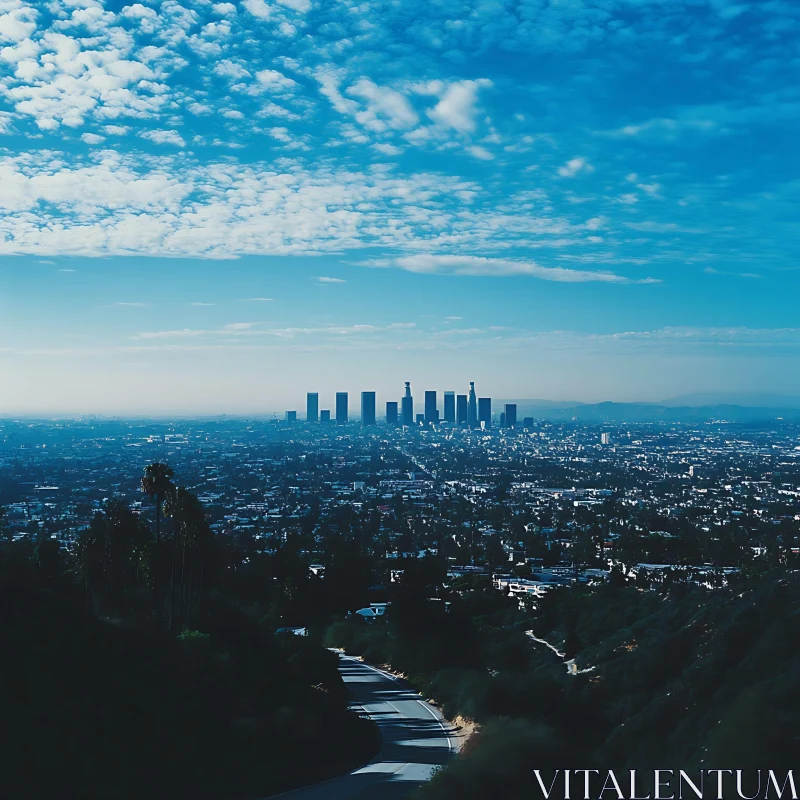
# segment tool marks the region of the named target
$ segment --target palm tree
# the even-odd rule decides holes
[[[145,467],[141,483],[141,488],[151,499],[155,498],[156,504],[156,542],[160,542],[160,523],[164,502],[175,493],[175,487],[171,480],[174,476],[174,472],[168,465],[157,462]]]
[[[202,596],[202,571],[211,535],[203,506],[197,497],[184,487],[179,487],[165,502],[165,515],[172,517],[174,535],[171,600],[171,628],[181,628],[183,623],[191,614],[194,563],[196,559],[200,561],[201,577],[200,593]],[[178,547],[181,551],[180,578],[180,586],[178,594],[180,600],[177,627],[174,618],[175,584],[177,580]],[[188,594],[186,590],[187,564],[187,550],[189,559],[188,572]]]

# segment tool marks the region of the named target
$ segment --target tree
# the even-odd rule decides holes
[[[174,621],[174,607],[176,582],[179,582],[178,595],[180,602],[178,613],[178,627],[182,627],[191,615],[195,570],[199,571],[199,598],[202,599],[204,568],[212,536],[202,504],[196,496],[184,487],[180,487],[167,496],[164,509],[165,514],[173,519],[173,560],[171,594],[171,625]],[[178,552],[180,552],[180,569],[178,565]]]
[[[151,500],[155,498],[156,506],[156,543],[160,542],[160,523],[165,501],[174,494],[175,488],[172,482],[175,473],[168,465],[157,462],[145,467],[143,476],[141,480],[141,489]]]
[[[11,544],[13,540],[13,532],[7,521],[7,514],[4,508],[0,507],[0,540],[5,540],[6,544]]]
[[[106,506],[103,512],[96,515],[87,530],[82,533],[77,541],[76,552],[80,572],[84,580],[87,596],[98,596],[114,608],[119,606],[126,591],[134,591],[139,588],[143,566],[147,569],[149,533],[139,516],[120,500],[112,500]]]

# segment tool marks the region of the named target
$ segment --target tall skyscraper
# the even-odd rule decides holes
[[[297,420],[297,410],[290,410],[286,412],[286,421],[289,423],[295,423]]]
[[[492,418],[491,403],[491,398],[478,398],[478,423],[484,423],[485,428],[491,427]]]
[[[319,394],[310,392],[307,395],[307,405],[306,418],[308,422],[318,422],[319,418]]]
[[[435,390],[433,391],[427,390],[424,395],[424,401],[425,423],[428,425],[438,423],[437,394]]]
[[[505,404],[504,408],[505,416],[505,427],[515,427],[517,423],[517,404]]]
[[[335,406],[336,424],[344,424],[348,422],[348,392],[337,392],[335,399]]]
[[[405,382],[405,394],[401,402],[401,409],[402,425],[411,427],[414,423],[414,416],[413,399],[411,392],[410,382]]]
[[[466,425],[468,422],[468,396],[459,394],[456,398],[456,422],[460,425]]]
[[[376,424],[376,393],[373,391],[366,391],[361,393],[361,422],[362,426],[370,426]]]
[[[467,422],[469,427],[472,428],[478,427],[479,418],[478,415],[478,408],[474,382],[470,382],[470,387],[468,395],[468,417]]]
[[[454,424],[456,420],[456,402],[455,393],[452,391],[446,391],[444,394],[444,422]]]
[[[398,403],[395,401],[390,401],[386,403],[386,423],[390,425],[396,425],[398,422]]]
[[[320,423],[325,424],[329,424],[331,421],[331,411],[328,409],[324,409],[320,411]]]

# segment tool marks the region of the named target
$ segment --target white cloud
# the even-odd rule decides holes
[[[422,94],[433,94],[439,96],[439,101],[433,108],[428,110],[427,114],[435,123],[445,128],[452,129],[462,134],[474,132],[476,125],[475,119],[477,112],[477,96],[480,89],[491,87],[493,82],[485,78],[476,80],[463,80],[448,84],[437,80],[416,87],[418,92]]]
[[[244,330],[248,330],[252,329],[256,324],[252,322],[239,322],[237,323],[231,323],[224,326],[226,330],[237,331]]]
[[[304,13],[311,9],[311,4],[310,0],[277,0],[280,4],[288,8],[301,13]]]
[[[145,254],[172,257],[232,258],[250,254],[276,255],[343,252],[378,247],[398,254],[468,252],[476,256],[495,255],[513,246],[528,249],[548,248],[588,263],[614,263],[610,255],[596,250],[600,243],[587,236],[595,224],[554,217],[546,193],[520,192],[507,202],[498,202],[496,191],[442,172],[399,175],[383,163],[363,172],[335,167],[321,159],[310,169],[303,158],[282,156],[279,162],[242,163],[230,157],[201,164],[184,151],[161,149],[154,153],[125,155],[98,147],[81,158],[34,152],[16,158],[0,157],[0,254],[75,255]],[[270,129],[270,134],[293,144],[292,135],[285,129]]]
[[[81,22],[90,25],[95,36],[90,38],[76,38],[56,30],[54,26],[38,35],[35,42],[27,38],[13,48],[5,48],[2,52],[3,59],[15,64],[14,73],[0,83],[0,92],[18,113],[33,118],[40,130],[54,130],[60,126],[81,127],[87,117],[113,118],[125,115],[143,117],[155,115],[166,101],[166,86],[156,80],[156,73],[146,64],[131,57],[132,40],[118,28],[107,29],[107,16],[97,8],[98,14],[91,15]]]
[[[261,20],[268,20],[271,16],[271,9],[264,0],[243,0],[242,4],[250,14]]]
[[[484,147],[476,146],[471,146],[467,148],[467,152],[474,157],[480,160],[493,160],[494,158],[493,154]]]
[[[396,146],[388,143],[372,143],[372,148],[385,155],[394,156],[401,154],[403,152],[402,148]]]
[[[176,130],[148,130],[140,133],[141,137],[157,144],[168,144],[180,147],[186,147],[186,142]]]
[[[95,134],[89,133],[85,133],[80,136],[81,140],[88,144],[93,145],[99,144],[105,141],[105,137]]]
[[[215,64],[213,69],[214,73],[220,76],[231,78],[236,80],[240,80],[247,77],[250,77],[251,73],[241,64],[229,59],[224,59]]]
[[[315,72],[315,77],[320,84],[320,91],[331,103],[336,111],[342,114],[349,115],[355,115],[359,108],[358,104],[354,101],[344,97],[339,90],[340,79],[335,71],[328,69],[322,69]]]
[[[625,283],[649,283],[658,282],[653,279],[635,280],[609,272],[596,272],[539,266],[534,262],[472,256],[442,255],[424,255],[420,254],[382,259],[374,259],[362,262],[363,266],[383,268],[393,267],[416,273],[467,276],[529,276],[543,280],[572,283],[583,282]]]
[[[355,113],[356,120],[365,127],[376,132],[380,132],[390,129],[406,129],[418,124],[419,118],[406,97],[398,91],[386,86],[380,86],[363,77],[347,90],[347,94],[360,99],[366,104],[366,109]]]
[[[294,80],[273,69],[267,69],[256,72],[256,77],[259,86],[267,91],[274,92],[279,92],[293,89],[298,84]]]
[[[590,173],[594,171],[594,167],[586,161],[586,159],[582,157],[577,157],[565,162],[567,163],[558,169],[558,174],[563,177],[573,177],[581,173]]]
[[[19,42],[29,38],[36,29],[36,21],[37,13],[35,9],[29,6],[13,3],[11,8],[4,13],[0,13],[0,42]],[[5,10],[1,5],[0,11]]]
[[[347,282],[343,279],[333,277],[321,276],[317,278],[318,282],[326,284],[341,284]]]

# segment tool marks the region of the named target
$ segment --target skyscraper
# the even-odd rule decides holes
[[[361,422],[362,426],[370,426],[376,424],[376,393],[373,391],[366,391],[361,393]]]
[[[456,398],[456,422],[460,425],[465,425],[468,421],[468,400],[467,395],[458,394]]]
[[[398,403],[395,401],[390,401],[386,403],[386,423],[390,425],[396,425],[398,422]]]
[[[446,391],[444,394],[444,422],[454,424],[456,420],[456,402],[455,393],[452,391]]]
[[[331,422],[331,411],[328,409],[324,409],[320,411],[320,423],[327,424]]]
[[[491,403],[491,398],[478,398],[478,423],[484,423],[485,428],[491,427],[492,418]]]
[[[468,395],[468,417],[467,422],[469,427],[473,428],[477,427],[479,422],[478,413],[477,400],[475,390],[475,383],[470,381],[470,387]]]
[[[344,424],[348,422],[348,392],[337,392],[335,399],[335,406],[336,424]]]
[[[429,391],[425,391],[424,398],[425,423],[428,425],[438,423],[437,394],[435,390],[433,391],[427,390]]]
[[[310,392],[307,395],[307,405],[306,418],[308,422],[317,422],[319,419],[319,394]]]
[[[405,394],[402,400],[401,410],[402,422],[403,426],[412,426],[414,423],[414,418],[413,399],[411,392],[410,382],[405,382]]]
[[[287,410],[286,413],[286,421],[289,423],[295,423],[297,420],[297,410]]]
[[[515,427],[517,423],[517,404],[505,404],[504,408],[505,414],[505,427]]]

